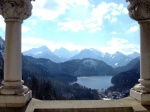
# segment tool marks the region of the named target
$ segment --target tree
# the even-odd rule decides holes
[[[37,98],[38,97],[39,87],[39,82],[36,77],[32,76],[31,83],[30,88],[31,86],[32,94],[33,98]]]

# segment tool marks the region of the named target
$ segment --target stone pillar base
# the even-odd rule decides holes
[[[140,104],[141,103],[143,105],[150,105],[150,93],[148,94],[144,94],[136,91],[132,89],[130,91],[130,96],[138,100]]]
[[[28,92],[24,94],[19,96],[20,95],[0,95],[0,107],[21,107],[25,106],[28,101],[32,98],[32,91],[28,91]]]

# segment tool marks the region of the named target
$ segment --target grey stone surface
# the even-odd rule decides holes
[[[108,101],[100,100],[80,100],[62,101],[41,101],[36,99],[32,99],[24,108],[0,108],[0,112],[150,112],[150,106],[146,106],[146,107],[141,105],[138,101],[130,97],[126,97],[128,98],[117,100],[112,100]]]

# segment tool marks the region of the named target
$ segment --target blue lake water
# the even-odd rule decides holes
[[[80,77],[76,78],[78,79],[76,83],[77,83],[88,88],[95,89],[99,89],[101,91],[105,90],[109,87],[112,86],[111,81],[112,76],[93,76],[91,77]]]

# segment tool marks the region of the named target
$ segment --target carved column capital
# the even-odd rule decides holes
[[[0,14],[6,19],[4,20],[13,19],[17,19],[22,20],[26,19],[31,16],[31,12],[32,8],[31,0],[0,0]]]
[[[129,0],[125,0],[128,2],[129,1],[130,3],[130,5],[128,7],[129,12],[129,16],[133,19],[137,21],[148,20],[150,20],[150,0]]]

